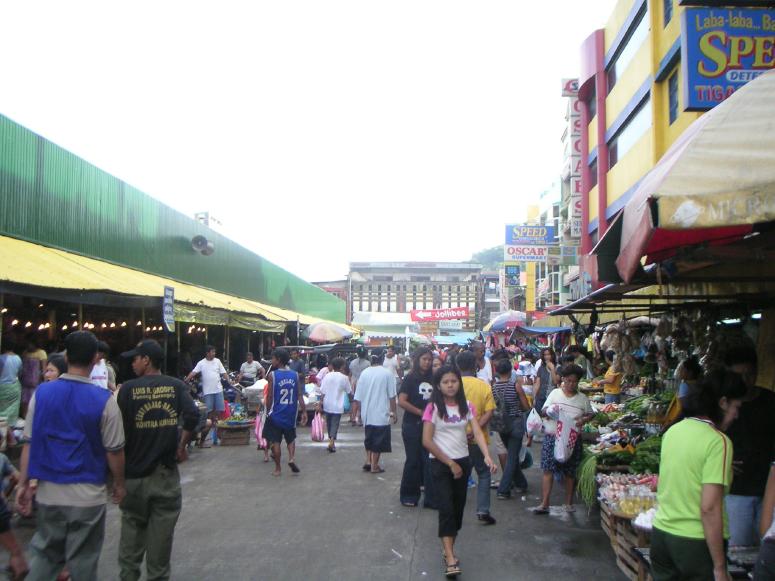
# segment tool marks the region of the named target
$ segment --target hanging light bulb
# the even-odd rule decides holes
[[[66,325],[63,325],[61,330],[64,331],[68,329],[68,325],[64,324]]]
[[[121,325],[119,326],[124,327],[128,326],[126,321],[122,321]]]
[[[42,304],[41,302],[38,306],[38,308],[43,308],[44,306],[43,302]]]
[[[0,311],[0,313],[4,314],[7,313],[8,309],[6,308],[2,308]]]
[[[71,327],[75,329],[78,325],[77,321],[73,321],[71,325]]]
[[[16,319],[15,319],[11,322],[11,326],[15,326],[19,324],[19,321]]]
[[[149,332],[151,329],[149,326],[145,328],[146,332]]]
[[[107,324],[103,322],[101,325],[101,328],[107,328]]]
[[[47,323],[43,326],[47,329],[50,328],[51,324],[50,326],[50,323]]]
[[[142,325],[142,321],[137,321],[136,326],[140,326]]]
[[[32,326],[32,322],[28,321],[27,323],[26,321],[25,328],[28,328]]]
[[[38,327],[38,331],[41,331],[45,329],[45,325],[44,324],[40,324]]]

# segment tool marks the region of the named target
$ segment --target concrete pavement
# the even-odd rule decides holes
[[[250,446],[212,448],[194,452],[189,462],[181,466],[185,504],[177,527],[173,555],[173,579],[254,581],[271,580],[443,580],[436,512],[402,507],[397,498],[404,457],[399,424],[393,428],[393,453],[384,456],[385,473],[378,475],[363,473],[362,429],[343,424],[337,454],[328,454],[325,443],[312,443],[308,427],[299,429],[297,461],[302,473],[293,476],[287,466],[287,451],[283,449],[283,475],[278,479],[271,475],[273,463],[265,464],[253,441]],[[462,579],[470,581],[595,579],[600,581],[624,579],[616,566],[610,544],[599,527],[597,512],[590,516],[582,506],[576,514],[532,515],[527,508],[537,505],[541,474],[535,467],[525,471],[532,489],[524,501],[519,496],[507,501],[497,500],[492,490],[492,514],[499,520],[495,526],[481,526],[474,516],[474,489],[469,490],[466,516],[457,547],[463,570]],[[117,552],[120,528],[120,511],[111,505],[108,511],[106,538],[100,564],[100,579],[118,579]],[[562,504],[559,489],[552,502]]]

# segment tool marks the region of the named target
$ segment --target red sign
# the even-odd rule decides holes
[[[418,322],[422,322],[446,320],[467,319],[469,316],[469,307],[456,307],[458,308],[440,309],[435,309],[413,310],[410,311],[412,321]]]

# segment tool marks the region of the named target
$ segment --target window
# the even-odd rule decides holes
[[[608,88],[609,94],[634,57],[644,40],[648,37],[649,25],[648,11],[646,10],[639,16],[637,21],[632,27],[630,32],[624,39],[621,44],[617,54],[607,68]]]
[[[430,276],[411,276],[410,279],[411,281],[422,282],[427,282],[431,280]]]
[[[673,0],[663,0],[663,23],[665,27],[668,25],[672,18],[673,12]]]
[[[590,190],[598,185],[598,163],[596,158],[595,160],[589,168],[590,176]]]
[[[378,281],[392,281],[394,276],[390,275],[377,275],[373,277],[373,280]]]
[[[679,99],[678,82],[678,69],[668,78],[668,90],[669,112],[669,123],[671,124],[675,122],[678,116]]]
[[[589,118],[590,122],[596,115],[597,111],[596,89],[594,81],[591,86],[591,91],[589,99],[586,103],[588,107],[589,111]]]
[[[640,138],[649,128],[652,122],[652,115],[650,103],[650,98],[646,98],[619,130],[608,145],[609,153],[609,169],[611,169],[618,161],[624,157]]]

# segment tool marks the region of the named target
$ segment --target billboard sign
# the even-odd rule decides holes
[[[750,9],[688,8],[682,13],[681,60],[683,84],[684,109],[697,111],[710,109],[727,98],[739,88],[768,70],[775,68],[775,10]]]
[[[531,246],[545,246],[556,243],[556,235],[554,230],[554,226],[540,226],[523,224],[525,225],[506,225],[506,245]]]
[[[441,309],[410,310],[411,320],[417,322],[427,322],[444,320],[467,319],[469,318],[469,307],[455,307],[457,308]]]
[[[504,246],[504,262],[545,262],[548,254],[548,246],[532,246],[508,244]]]
[[[520,286],[520,269],[519,265],[509,264],[504,265],[505,275],[505,280],[506,286],[513,287]]]

